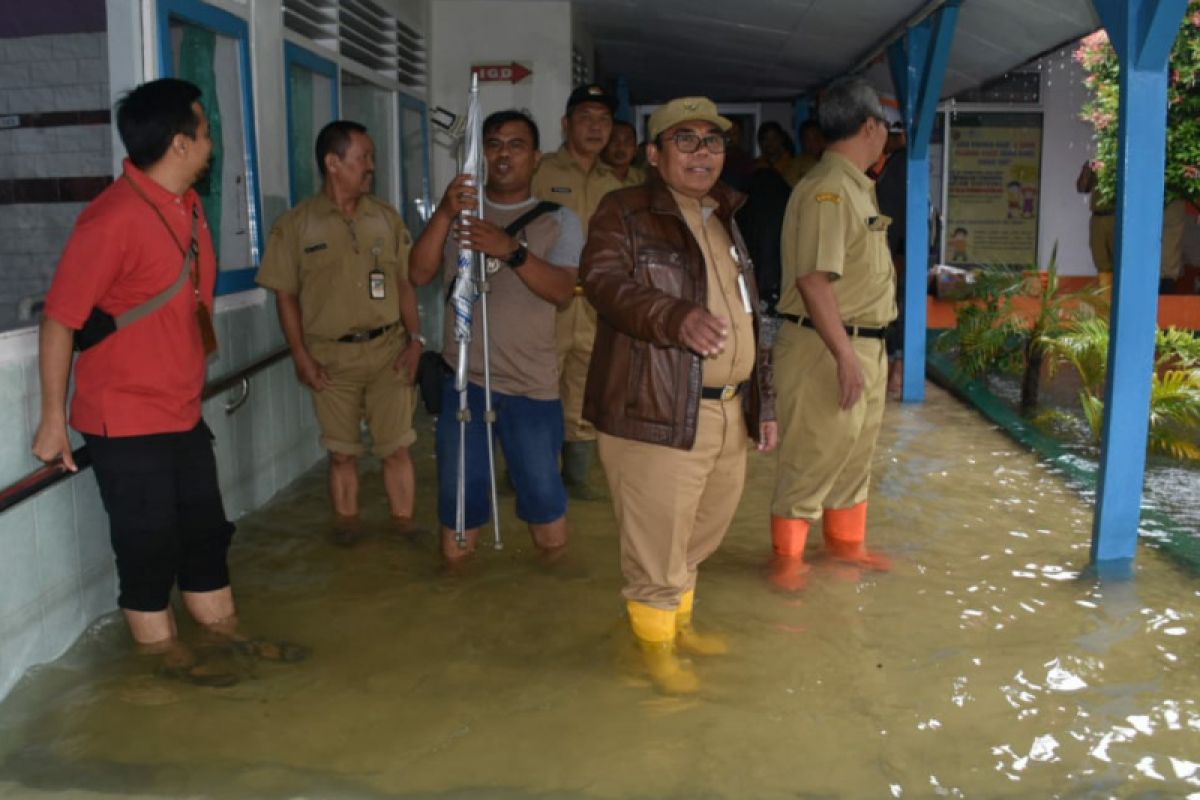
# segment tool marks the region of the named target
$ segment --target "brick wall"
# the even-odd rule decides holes
[[[107,116],[110,103],[106,34],[102,32],[7,38],[0,38],[0,330],[31,325],[35,320],[18,318],[22,301],[44,293],[76,216],[105,183],[95,178],[112,178],[112,135]]]

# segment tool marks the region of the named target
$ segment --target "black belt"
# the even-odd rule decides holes
[[[842,325],[848,335],[869,338],[884,339],[886,330],[886,327],[873,327]],[[780,313],[781,317],[798,325],[812,329],[816,329],[811,319],[807,317],[800,317],[794,314]]]
[[[748,386],[748,380],[735,385],[730,385],[711,387],[706,386],[702,387],[701,394],[702,399],[711,400],[729,400],[738,396]]]
[[[399,323],[392,323],[383,326],[365,331],[351,333],[338,338],[337,341],[341,343],[360,343],[372,340],[382,335],[396,326]]]

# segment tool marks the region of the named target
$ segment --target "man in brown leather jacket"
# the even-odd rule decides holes
[[[647,153],[651,169],[646,184],[609,193],[594,214],[580,267],[585,294],[598,312],[598,328],[585,391],[584,414],[597,428],[599,452],[609,482],[620,533],[624,591],[631,622],[653,682],[664,693],[689,693],[698,690],[698,679],[676,650],[705,655],[726,652],[721,638],[696,633],[691,622],[698,565],[717,549],[734,515],[743,488],[749,438],[753,437],[762,451],[773,449],[777,440],[769,362],[759,346],[756,280],[732,216],[743,197],[719,182],[729,124],[708,98],[674,99],[651,115]]]

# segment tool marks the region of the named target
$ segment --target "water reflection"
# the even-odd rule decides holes
[[[316,655],[304,665],[241,664],[247,679],[229,690],[199,689],[153,678],[127,648],[120,625],[100,624],[64,659],[35,671],[0,707],[0,796],[34,797],[62,792],[230,797],[663,798],[1182,796],[1200,791],[1200,684],[1195,633],[1200,601],[1195,579],[1148,550],[1140,553],[1134,582],[1101,582],[1087,573],[1091,512],[1061,480],[938,390],[924,406],[892,406],[880,444],[871,522],[873,542],[895,557],[893,573],[869,573],[817,560],[804,593],[778,595],[766,583],[767,508],[774,480],[770,459],[754,456],[744,502],[725,547],[708,563],[698,592],[697,619],[732,639],[733,655],[696,662],[705,686],[698,699],[657,697],[641,674],[623,617],[612,512],[601,503],[574,506],[572,557],[554,569],[539,565],[509,507],[505,551],[482,550],[471,570],[451,578],[440,574],[434,538],[398,539],[388,529],[382,497],[374,497],[367,521],[372,534],[355,550],[336,550],[323,537],[323,476],[314,473],[241,525],[233,562],[244,615],[254,628],[314,646]],[[427,431],[419,453],[419,479],[433,481]],[[432,499],[425,497],[420,522],[432,527]]]

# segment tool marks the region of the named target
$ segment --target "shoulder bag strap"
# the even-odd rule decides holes
[[[198,242],[199,226],[199,204],[193,205],[191,238],[190,245],[186,250],[169,224],[158,208],[127,174],[123,176],[135,191],[152,209],[169,232],[173,241],[184,257],[182,268],[179,276],[171,285],[161,292],[115,318],[116,329],[120,329],[154,312],[166,304],[186,285],[190,273],[195,284],[199,285],[199,276],[195,266],[199,248]]]
[[[503,228],[508,235],[513,236],[538,218],[547,213],[553,213],[560,209],[563,205],[550,201],[543,200]],[[446,293],[446,300],[448,301],[453,292],[457,275],[449,283]]]

